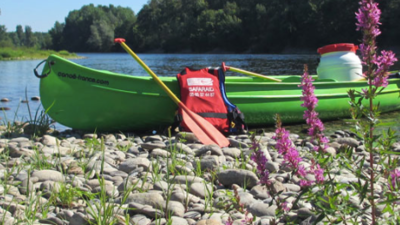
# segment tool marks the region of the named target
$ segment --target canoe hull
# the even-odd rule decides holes
[[[40,93],[43,106],[51,117],[59,123],[71,128],[92,131],[130,131],[159,130],[172,124],[177,107],[161,88],[149,77],[141,77],[114,73],[107,71],[90,69],[53,55],[50,55],[47,62],[54,62],[47,77],[40,79]],[[244,114],[247,124],[251,127],[264,127],[274,124],[274,116],[278,113],[285,124],[305,122],[302,117],[304,110],[300,105],[301,90],[298,86],[299,82],[291,82],[299,78],[293,76],[279,83],[252,77],[226,77],[226,92],[231,102],[237,105]],[[315,82],[315,92],[319,100],[317,110],[322,120],[332,120],[350,117],[347,90],[352,89],[360,90],[367,87],[365,80],[364,82]],[[391,79],[390,84],[379,97],[382,113],[400,109],[399,98],[400,79]],[[163,82],[179,97],[179,88],[175,77],[160,77]],[[50,67],[47,63],[43,69],[43,73],[48,72]],[[278,76],[282,79],[286,76]]]

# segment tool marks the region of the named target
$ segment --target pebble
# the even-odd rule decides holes
[[[0,186],[0,215],[5,224],[12,224],[24,219],[28,212],[25,207],[32,207],[25,202],[36,197],[35,203],[48,207],[47,217],[38,216],[35,223],[48,224],[84,224],[93,223],[99,214],[95,206],[113,207],[112,215],[119,224],[144,224],[215,225],[225,224],[230,217],[236,224],[242,224],[242,220],[247,216],[256,216],[255,224],[268,224],[276,219],[277,224],[285,224],[287,219],[296,220],[298,224],[311,224],[317,216],[313,211],[313,205],[308,202],[300,200],[292,211],[282,218],[276,218],[277,203],[280,198],[293,204],[302,190],[299,184],[299,179],[289,167],[282,165],[283,159],[274,149],[273,133],[265,133],[256,137],[260,142],[260,149],[268,160],[265,168],[270,172],[271,182],[268,187],[260,184],[256,169],[257,165],[251,160],[251,141],[247,135],[229,135],[230,146],[222,148],[216,145],[202,145],[192,133],[182,132],[171,138],[155,134],[144,136],[132,134],[100,134],[69,131],[60,132],[30,139],[22,132],[10,137],[4,135],[6,130],[0,126],[0,152],[8,154],[9,159],[0,163],[0,177],[4,184]],[[344,146],[354,147],[354,154],[365,155],[365,146],[350,133],[337,130],[327,149],[327,153],[335,157]],[[334,180],[340,184],[356,184],[359,180],[351,171],[341,170],[331,167]],[[290,139],[302,155],[313,149],[314,144],[291,133]],[[349,203],[358,208],[367,207],[369,203],[353,195],[352,190],[344,190],[342,196],[351,195]],[[381,177],[375,193],[378,197],[384,195],[386,178]],[[236,198],[237,202],[248,212],[227,209],[235,205],[231,198]],[[98,140],[100,144],[104,138],[104,149],[92,144],[88,145],[88,140]],[[304,157],[302,164],[309,169],[312,164],[310,157]],[[65,195],[67,186],[71,192],[72,202],[67,202]],[[400,141],[391,145],[393,151],[400,151]],[[306,179],[313,182],[316,176],[308,174]],[[106,203],[100,201],[95,195],[103,195]],[[382,208],[376,208],[383,216],[389,216],[382,212]],[[360,221],[370,218],[370,214],[366,214]],[[125,221],[126,213],[130,214],[129,221]],[[320,191],[317,187],[314,192]],[[365,162],[367,168],[369,162]],[[379,159],[375,157],[374,162]]]

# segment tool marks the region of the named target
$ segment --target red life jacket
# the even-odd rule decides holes
[[[237,108],[237,107],[228,101],[225,92],[224,82],[225,78],[224,73],[222,69],[212,69],[206,68],[198,70],[193,70],[189,68],[185,68],[182,72],[177,75],[180,86],[181,101],[191,110],[203,117],[212,124],[219,130],[224,133],[235,132],[239,131],[241,132],[245,130],[244,117]],[[190,131],[190,129],[186,126],[185,121],[181,121],[181,129],[185,131]],[[179,109],[178,114],[182,115],[181,109]]]

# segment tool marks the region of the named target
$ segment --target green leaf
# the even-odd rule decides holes
[[[400,198],[394,198],[396,199],[392,199],[384,201],[379,202],[378,205],[381,205],[393,203],[400,201]]]
[[[325,217],[325,213],[323,211],[316,219],[313,223],[313,225],[315,225],[322,221]]]

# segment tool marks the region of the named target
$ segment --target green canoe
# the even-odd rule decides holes
[[[35,74],[39,76],[45,75],[40,80],[40,94],[43,107],[48,110],[49,116],[59,123],[71,128],[92,131],[134,131],[160,129],[170,125],[173,121],[177,107],[174,103],[156,83],[149,77],[120,74],[102,70],[96,70],[82,66],[52,54],[48,58],[41,74]],[[266,127],[274,124],[274,115],[279,113],[284,124],[304,122],[303,117],[304,108],[300,106],[302,102],[300,99],[302,90],[299,86],[300,76],[276,76],[283,82],[276,82],[255,77],[234,77],[226,76],[226,93],[231,102],[237,105],[244,114],[248,127]],[[323,121],[350,117],[347,91],[351,89],[360,90],[367,87],[366,81],[350,82],[339,82],[329,79],[319,80],[314,81],[315,93],[319,100],[317,110]],[[399,110],[400,79],[392,78],[388,87],[378,96],[381,112]],[[179,89],[176,77],[161,77],[162,81],[179,97]],[[177,68],[178,71],[184,68]]]

